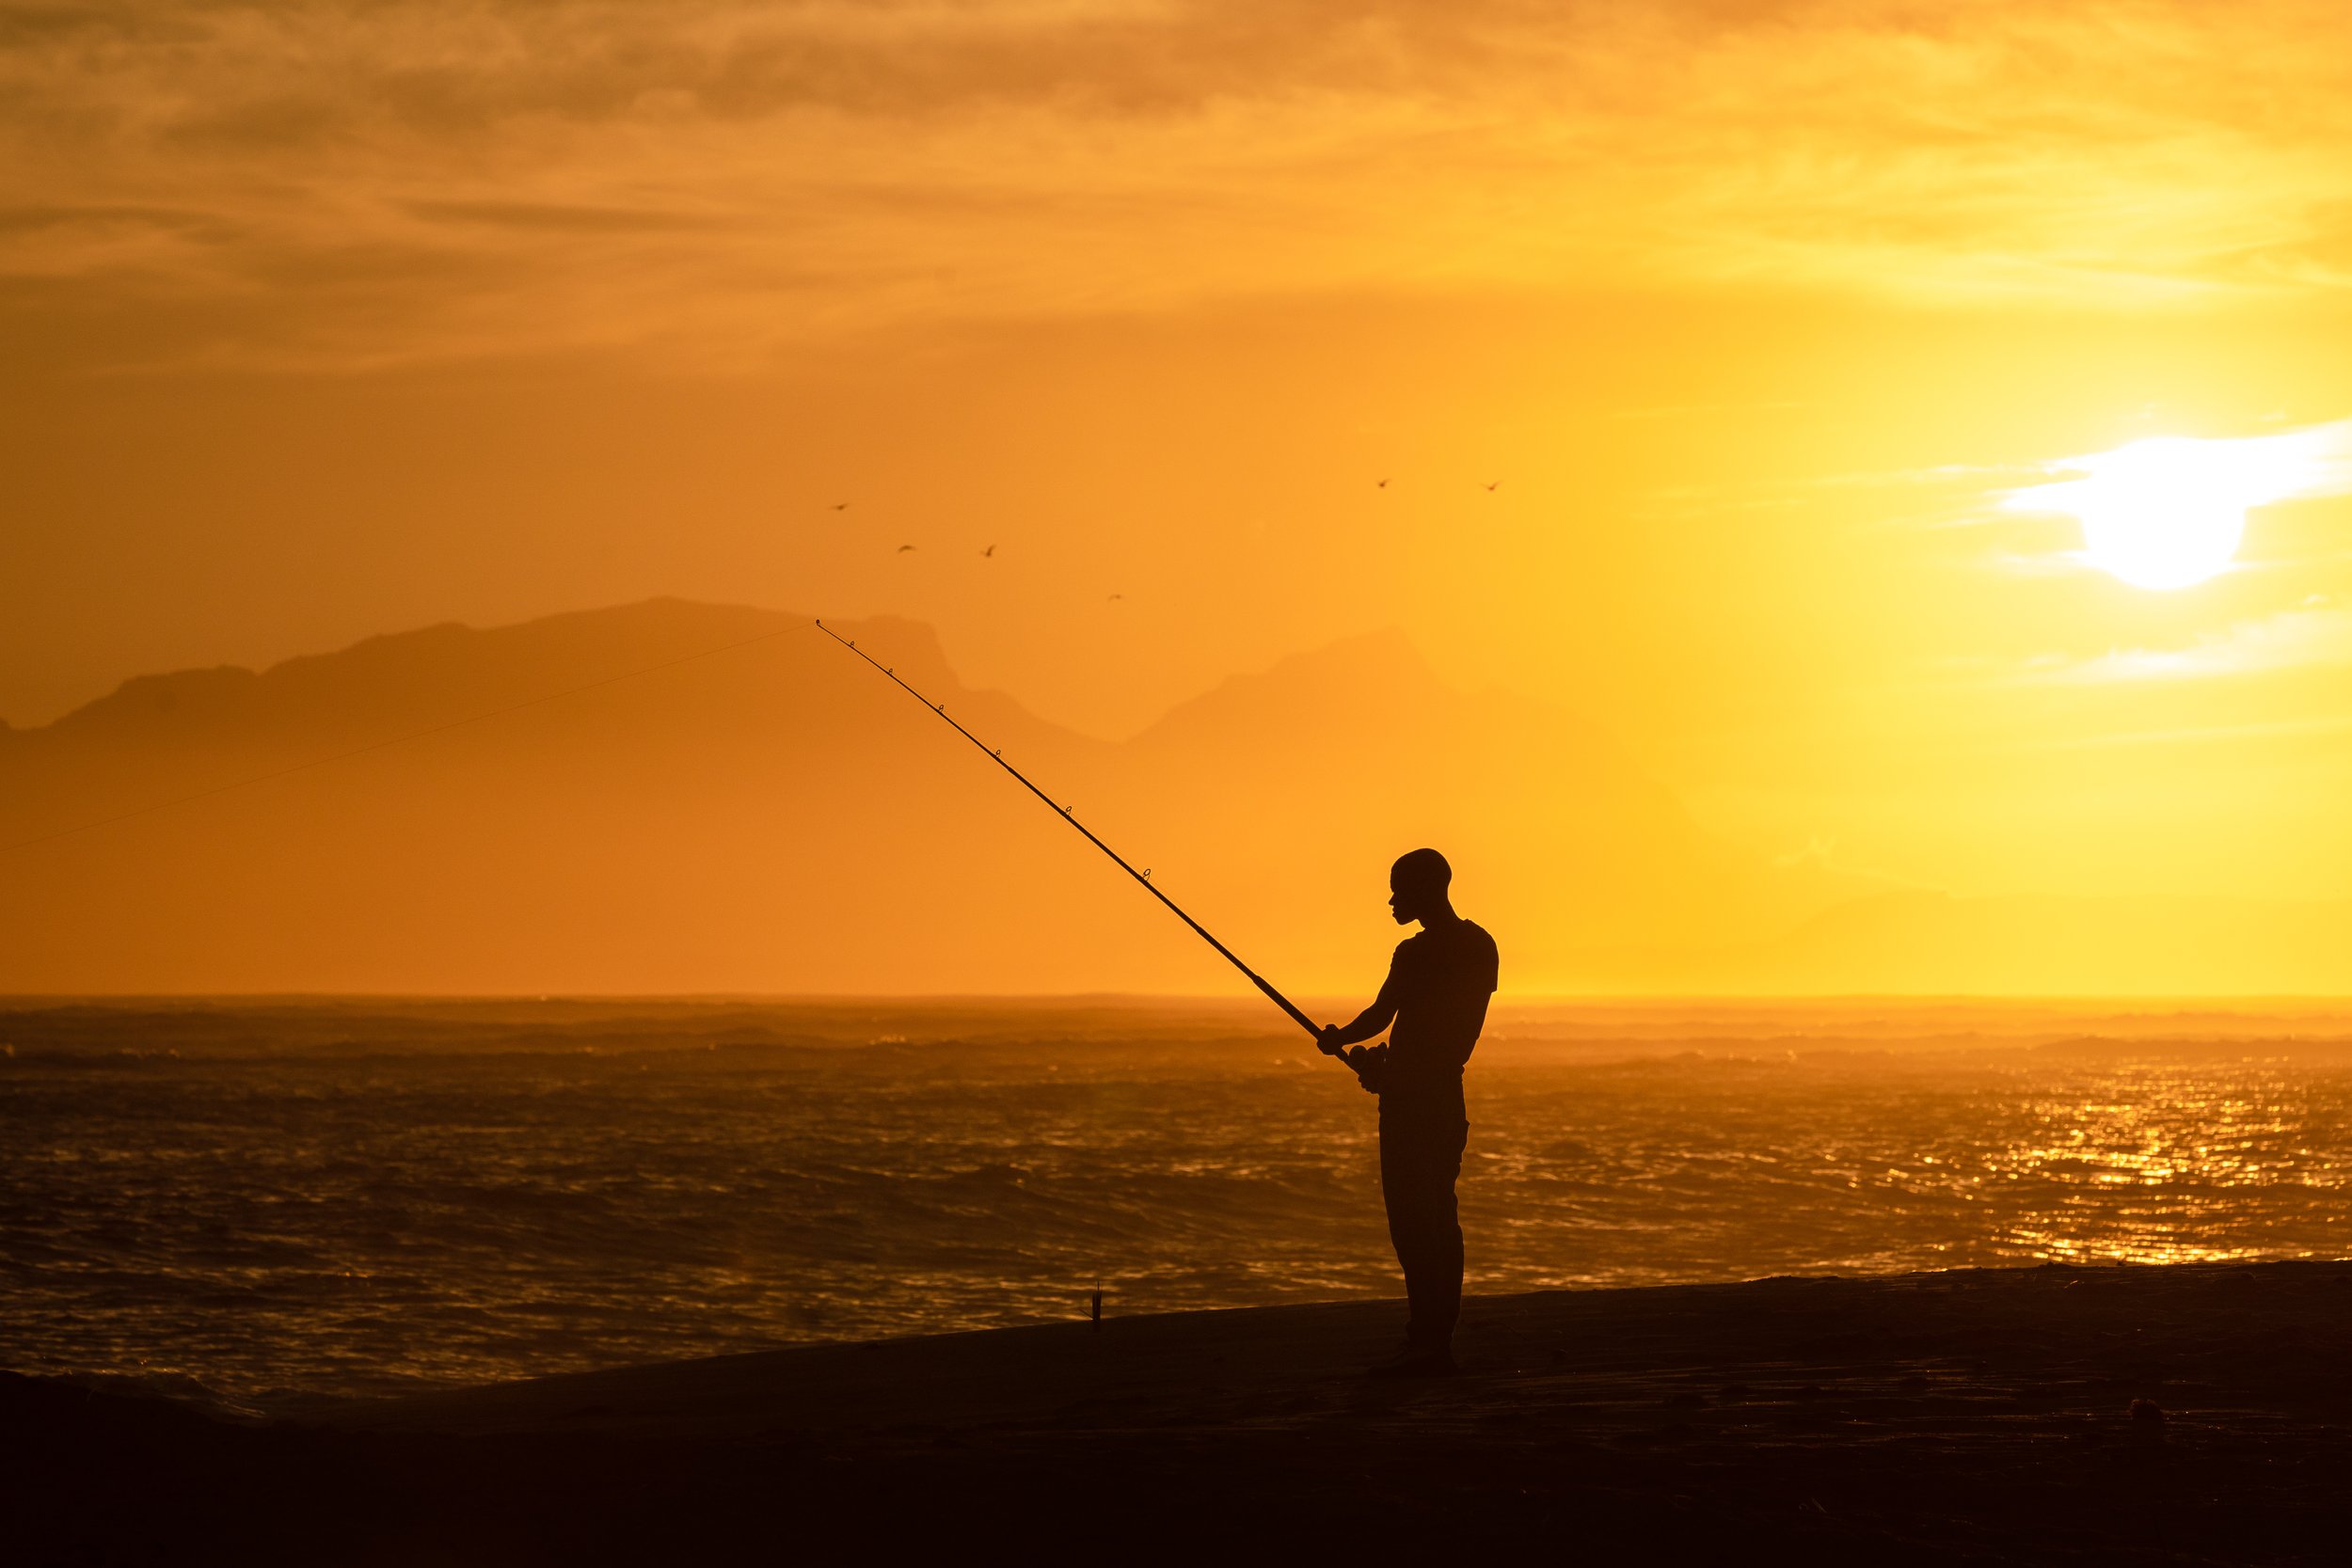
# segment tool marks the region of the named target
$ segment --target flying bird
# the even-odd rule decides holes
[[[1486,491],[1490,493],[1496,490],[1502,481],[1498,480],[1493,482],[1486,483],[1484,487]]]
[[[1124,596],[1123,594],[1114,593],[1108,595],[1108,599],[1112,601],[1123,600]]]
[[[842,512],[848,510],[851,503],[845,501],[838,503],[834,503],[831,509],[838,512]]]
[[[897,553],[906,553],[915,550],[917,547],[910,544],[903,544],[898,547]]]
[[[1376,487],[1386,490],[1390,483],[1390,480],[1387,478],[1383,478],[1375,482]]]
[[[984,559],[992,559],[996,546],[993,543],[978,553]]]

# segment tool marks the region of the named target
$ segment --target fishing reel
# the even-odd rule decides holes
[[[1319,1050],[1341,1060],[1356,1073],[1361,1085],[1369,1092],[1376,1094],[1380,1092],[1390,1048],[1386,1042],[1369,1047],[1359,1045],[1341,1049],[1330,1038],[1339,1032],[1337,1026],[1327,1026],[1319,1031]]]

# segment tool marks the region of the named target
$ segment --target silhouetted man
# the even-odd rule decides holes
[[[1437,850],[1422,847],[1401,857],[1392,866],[1391,908],[1398,924],[1420,922],[1423,930],[1398,944],[1386,982],[1372,1006],[1351,1022],[1323,1030],[1319,1047],[1332,1055],[1393,1026],[1387,1045],[1347,1053],[1366,1089],[1378,1095],[1382,1185],[1392,1243],[1405,1276],[1411,1312],[1405,1348],[1375,1375],[1445,1375],[1454,1370],[1450,1345],[1460,1305],[1464,1255],[1454,1191],[1468,1132],[1461,1081],[1498,982],[1499,952],[1488,932],[1456,913],[1448,898],[1452,868]]]

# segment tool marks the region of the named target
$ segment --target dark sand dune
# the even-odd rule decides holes
[[[1205,1552],[1242,1560],[1325,1549],[1384,1560],[1466,1550],[1597,1560],[2334,1562],[2352,1533],[2352,1264],[2281,1263],[1982,1272],[1487,1298],[1471,1304],[1457,1381],[1383,1385],[1359,1375],[1397,1327],[1394,1304],[1357,1304],[1141,1318],[761,1354],[326,1408],[302,1423],[230,1423],[179,1405],[16,1378],[0,1389],[15,1543],[46,1559],[483,1563],[838,1559],[849,1551],[920,1545],[980,1557],[1150,1561]]]

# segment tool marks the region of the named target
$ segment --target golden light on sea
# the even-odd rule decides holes
[[[2311,1107],[2300,1102],[2300,1086],[2275,1069],[2251,1066],[2234,1082],[2218,1083],[2193,1070],[2138,1064],[2122,1069],[2085,1098],[2054,1098],[2038,1105],[2036,1133],[1992,1153],[1984,1167],[1991,1180],[2038,1191],[2010,1227],[2009,1241],[2027,1256],[2068,1263],[2108,1261],[2148,1264],[2226,1260],[2263,1255],[2266,1249],[2230,1223],[2262,1191],[2333,1190],[2344,1179],[2306,1146]]]

